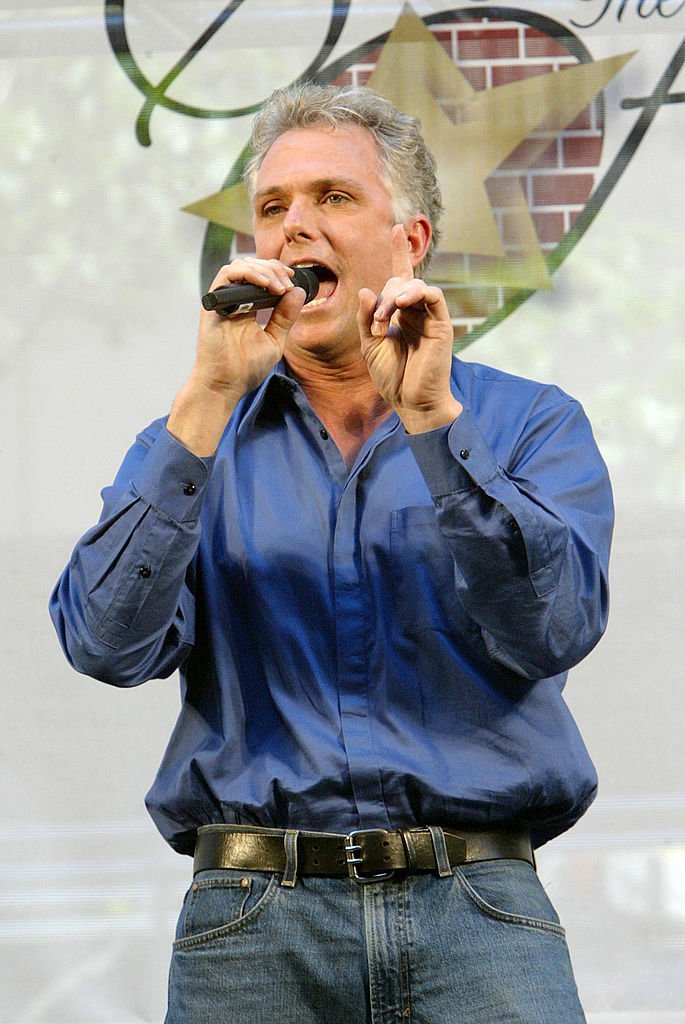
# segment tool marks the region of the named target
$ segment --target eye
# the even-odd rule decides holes
[[[325,200],[329,205],[340,206],[349,201],[349,197],[343,193],[337,192],[332,192],[325,195]]]
[[[261,213],[261,217],[268,218],[277,216],[283,212],[284,208],[280,203],[274,202],[263,207]]]

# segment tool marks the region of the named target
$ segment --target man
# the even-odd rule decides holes
[[[531,849],[569,827],[590,804],[597,787],[593,768],[561,695],[567,670],[595,646],[606,621],[606,572],[613,509],[606,472],[580,405],[557,389],[452,359],[452,328],[443,294],[413,273],[430,258],[440,206],[434,166],[416,124],[372,92],[307,86],[275,94],[256,118],[247,181],[253,204],[257,258],[241,258],[220,269],[212,288],[245,280],[280,297],[265,329],[249,311],[229,318],[202,311],[195,364],[168,417],[142,432],[105,497],[101,521],[80,543],[53,596],[51,614],[74,667],[121,687],[181,670],[183,708],[147,804],[156,823],[175,850],[195,855],[195,874],[180,917],[171,968],[168,1022],[421,1022],[425,1024],[571,1023],[583,1020],[560,924],[535,874]],[[292,284],[293,266],[314,265],[322,283],[313,302]]]

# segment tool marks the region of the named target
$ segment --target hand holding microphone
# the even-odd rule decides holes
[[[300,299],[287,288],[284,265],[279,261],[235,260],[231,269],[223,267],[214,281],[243,272],[269,282],[281,291],[272,292],[268,288],[243,281],[216,285],[201,298],[205,310],[217,312],[219,318],[201,315],[195,363],[188,379],[178,392],[167,423],[168,431],[190,450],[201,457],[212,455],[216,450],[227,423],[241,398],[260,385],[283,354],[288,334],[301,308]],[[293,267],[287,281],[304,290],[306,303],[315,298],[319,290],[319,278],[314,267]],[[236,315],[276,306],[283,299],[281,315],[271,317],[263,328],[253,317]],[[235,320],[222,322],[235,314]]]
[[[243,282],[218,287],[202,296],[202,304],[205,310],[212,311],[223,317],[274,307],[283,296],[271,292],[266,288]],[[294,286],[302,288],[306,293],[305,305],[317,296],[319,285],[319,279],[313,267],[295,267],[292,282]]]

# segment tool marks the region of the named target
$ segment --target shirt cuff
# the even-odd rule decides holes
[[[496,475],[498,468],[496,459],[469,410],[464,409],[453,423],[425,433],[408,435],[408,442],[431,493],[435,498],[484,485]]]
[[[152,445],[141,466],[131,482],[137,494],[153,507],[178,523],[195,521],[199,516],[215,457],[202,458],[194,454],[171,435],[164,427]]]

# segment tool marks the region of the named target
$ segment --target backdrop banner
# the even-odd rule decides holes
[[[566,695],[600,773],[600,797],[576,828],[540,851],[539,872],[564,921],[589,1024],[685,1024],[685,795],[681,647],[685,558],[685,291],[683,269],[685,154],[685,0],[567,0],[505,4],[427,0],[232,0],[0,1],[1,205],[0,462],[11,496],[0,518],[4,665],[0,914],[0,1020],[9,1024],[130,1024],[163,1019],[169,949],[191,862],[170,852],[142,807],[179,709],[175,678],[121,691],[78,675],[65,663],[47,614],[49,593],[78,536],[99,516],[100,496],[139,429],[166,412],[192,364],[200,295],[222,262],[253,249],[249,206],[241,178],[252,116],[273,89],[300,81],[367,84],[419,119],[437,159],[446,208],[442,245],[429,274],[447,294],[459,357],[560,385],[584,404],[612,476],[617,508],[610,630],[595,652],[572,673]]]

